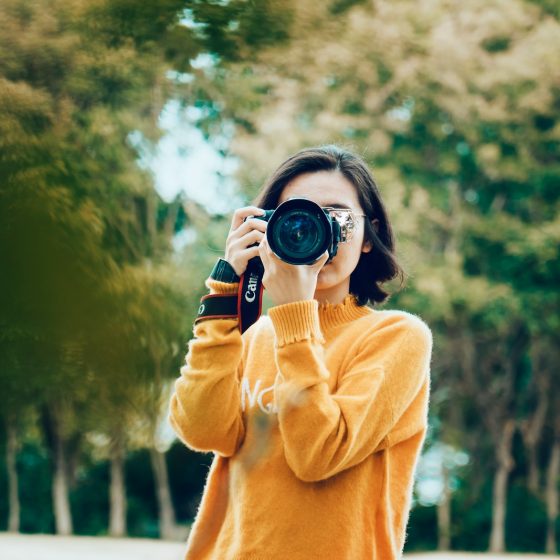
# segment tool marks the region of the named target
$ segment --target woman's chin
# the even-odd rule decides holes
[[[316,289],[320,290],[325,289],[331,287],[332,282],[329,282],[329,275],[327,270],[326,272],[324,268],[320,270],[317,278],[317,282]]]

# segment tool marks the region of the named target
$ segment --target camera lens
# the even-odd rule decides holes
[[[280,206],[274,213],[270,220],[267,230],[267,235],[271,248],[278,257],[291,264],[310,264],[316,261],[328,248],[332,239],[332,231],[330,222],[320,206],[306,199],[291,199]]]
[[[292,212],[278,221],[277,228],[278,242],[286,253],[296,257],[313,253],[317,246],[322,244],[320,239],[321,235],[320,225],[313,216],[300,212]]]

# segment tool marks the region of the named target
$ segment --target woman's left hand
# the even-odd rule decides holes
[[[263,284],[272,301],[276,306],[297,301],[312,300],[314,296],[319,272],[328,259],[328,250],[316,262],[310,265],[291,265],[276,257],[268,244],[266,236],[265,235],[259,245],[259,254],[264,266]]]

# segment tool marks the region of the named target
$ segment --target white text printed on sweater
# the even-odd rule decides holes
[[[274,403],[273,394],[275,383],[267,387],[261,389],[262,379],[256,379],[253,389],[251,389],[251,384],[249,378],[243,378],[241,384],[241,405],[243,412],[248,408],[250,408],[257,406],[264,412],[268,414],[277,413],[278,409]],[[273,400],[269,400],[271,396]],[[263,402],[268,399],[268,402]]]

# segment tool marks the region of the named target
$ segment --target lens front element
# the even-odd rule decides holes
[[[279,258],[291,264],[312,264],[327,250],[332,242],[332,229],[330,220],[320,206],[308,199],[290,199],[279,206],[274,212],[269,221],[267,228],[267,236],[271,249]]]

